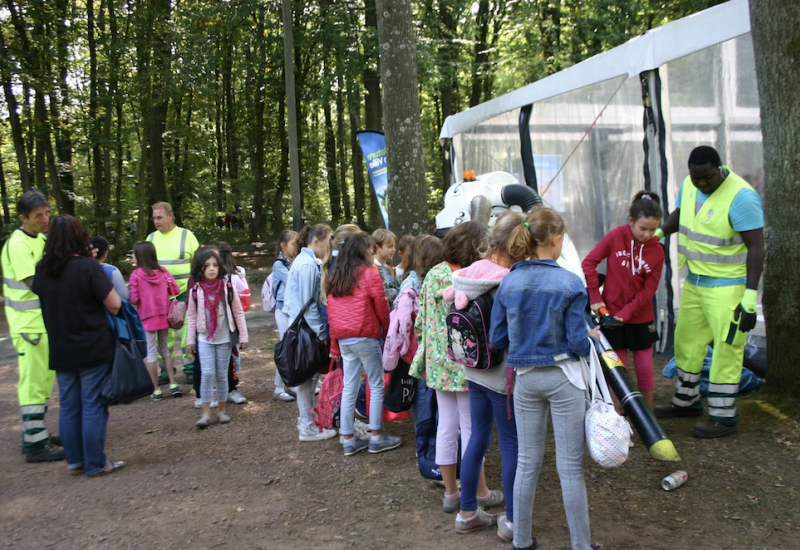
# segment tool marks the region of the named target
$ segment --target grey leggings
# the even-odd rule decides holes
[[[588,506],[583,467],[585,437],[584,432],[584,421],[587,402],[586,392],[573,386],[559,367],[538,367],[525,374],[516,377],[514,392],[514,408],[517,426],[519,448],[514,490],[514,547],[525,548],[531,544],[532,526],[532,515],[536,488],[542,464],[546,440],[548,411],[552,418],[556,450],[556,462],[573,550],[590,550],[590,531]]]

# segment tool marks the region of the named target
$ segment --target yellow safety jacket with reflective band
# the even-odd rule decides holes
[[[12,232],[7,240],[2,252],[3,285],[5,313],[9,326],[10,333],[18,334],[23,333],[40,334],[45,332],[45,328],[39,298],[23,281],[34,275],[36,266],[43,256],[46,239],[43,233],[33,237],[19,229]]]
[[[688,263],[689,268],[693,274],[712,277],[735,278],[746,277],[747,248],[739,232],[735,231],[730,224],[729,212],[735,196],[743,189],[754,189],[743,179],[730,170],[728,175],[721,185],[708,198],[696,214],[696,199],[698,191],[688,176],[683,183],[679,223],[679,268]]]
[[[176,226],[167,234],[156,231],[148,235],[147,240],[153,243],[156,249],[159,265],[167,268],[173,276],[180,289],[181,295],[186,291],[191,270],[191,261],[194,253],[199,247],[199,242],[191,231]]]

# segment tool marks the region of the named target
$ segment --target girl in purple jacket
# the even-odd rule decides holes
[[[176,383],[172,359],[169,352],[167,342],[169,327],[167,318],[169,313],[171,297],[179,295],[180,290],[169,271],[158,264],[155,246],[150,242],[139,242],[134,245],[133,253],[137,268],[131,275],[129,283],[131,303],[136,306],[146,332],[147,350],[146,364],[154,384],[153,401],[162,400],[162,392],[158,385],[158,351],[163,359],[166,372],[169,378],[171,394],[175,397],[181,396],[180,386]]]

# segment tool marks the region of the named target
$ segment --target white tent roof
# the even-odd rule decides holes
[[[573,90],[624,75],[632,78],[643,72],[656,69],[666,63],[751,32],[748,0],[731,0],[722,4],[651,30],[619,46],[531,84],[457,114],[447,117],[440,133],[440,141],[450,138],[500,114]]]

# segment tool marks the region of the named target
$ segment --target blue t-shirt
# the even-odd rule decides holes
[[[737,193],[732,202],[728,215],[731,226],[737,232],[749,231],[765,227],[761,197],[752,189],[742,189]],[[690,269],[687,280],[696,286],[707,287],[734,286],[732,285],[746,284],[746,277],[738,278],[731,278],[711,277],[693,274]],[[696,215],[709,196],[697,189],[695,211]],[[683,190],[683,183],[676,199],[676,207],[680,209]]]

